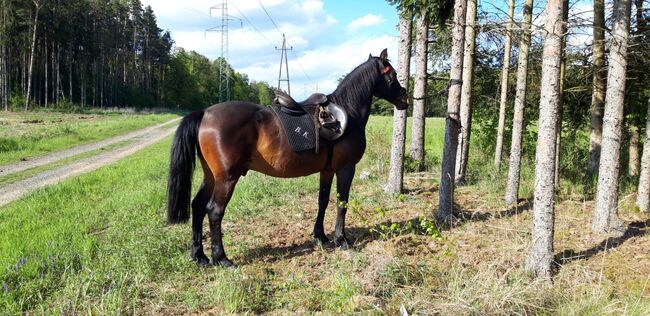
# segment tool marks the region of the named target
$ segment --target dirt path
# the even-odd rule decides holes
[[[0,188],[0,207],[5,205],[38,188],[57,183],[69,178],[98,169],[103,166],[117,161],[161,140],[170,135],[176,130],[176,126],[169,128],[164,127],[179,120],[175,119],[164,123],[127,134],[96,143],[76,147],[49,155],[35,160],[2,167],[11,172],[1,171],[3,175],[16,172],[66,158],[78,154],[101,148],[105,146],[127,140],[132,140],[127,144],[110,151],[104,152],[94,156],[75,161],[69,164],[37,174],[29,178],[12,183]]]
[[[78,146],[64,150],[55,152],[44,156],[7,165],[0,166],[0,176],[4,176],[54,162],[87,152],[95,150],[121,142],[129,140],[146,135],[165,126],[169,125],[176,122],[182,118],[176,118],[166,122],[128,133],[94,143]]]

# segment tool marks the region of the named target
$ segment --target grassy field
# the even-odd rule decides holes
[[[428,216],[436,209],[443,127],[443,119],[429,119],[427,133],[428,171],[406,176],[407,193],[396,196],[385,195],[381,189],[388,167],[391,117],[372,117],[368,129],[368,150],[357,170],[368,177],[354,179],[348,216],[348,235],[355,243],[351,251],[313,245],[310,236],[316,211],[318,176],[295,179],[275,179],[251,172],[241,180],[224,218],[225,246],[232,260],[240,266],[236,269],[198,268],[189,258],[190,225],[165,226],[165,192],[169,147],[168,139],[116,164],[39,191],[0,209],[0,311],[9,314],[182,314],[194,313],[225,314],[288,314],[297,313],[350,314],[398,314],[401,306],[411,314],[485,314],[646,315],[650,312],[648,216],[634,211],[623,198],[622,216],[639,229],[623,239],[611,239],[588,232],[590,211],[594,205],[589,201],[565,200],[557,207],[556,250],[561,265],[553,287],[531,280],[522,269],[530,240],[530,205],[524,201],[518,208],[506,209],[501,203],[503,174],[491,172],[484,161],[492,161],[477,150],[470,164],[471,185],[458,189],[456,199],[460,221],[450,229],[439,232]],[[331,202],[325,221],[326,232],[331,236],[335,215]],[[524,187],[531,185],[531,163],[524,164]]]
[[[178,116],[177,114],[162,114],[103,112],[95,112],[80,114],[71,114],[51,112],[1,112],[0,118],[0,166],[21,160],[44,155],[55,151],[101,140],[167,121]]]

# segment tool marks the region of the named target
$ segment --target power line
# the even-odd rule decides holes
[[[234,5],[234,2],[231,2],[231,4],[237,11],[251,26],[258,34],[268,42],[271,46],[275,46],[257,27],[237,8],[238,7]]]
[[[312,80],[309,76],[304,69],[297,56],[293,50],[291,50],[292,53],[295,59],[303,73],[309,81],[313,81]]]
[[[257,0],[260,5],[267,16],[275,27],[279,34],[282,35],[285,33],[281,32],[279,28],[269,13],[260,0]]]

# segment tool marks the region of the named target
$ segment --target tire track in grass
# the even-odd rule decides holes
[[[55,184],[72,177],[95,170],[103,166],[113,163],[157,142],[174,133],[177,127],[161,129],[162,126],[173,123],[179,119],[176,119],[156,126],[139,131],[141,133],[131,137],[132,142],[119,148],[90,157],[76,161],[66,165],[40,173],[26,179],[15,182],[0,188],[0,207],[1,207],[19,198],[26,194],[48,185]],[[149,133],[143,132],[145,130]]]
[[[150,133],[163,127],[174,123],[182,119],[179,117],[157,125],[152,126],[125,134],[90,144],[82,145],[59,151],[37,158],[6,165],[0,167],[0,176],[4,176],[36,167],[42,166],[51,163],[87,152],[95,150],[121,142],[134,139],[140,137],[145,136]]]

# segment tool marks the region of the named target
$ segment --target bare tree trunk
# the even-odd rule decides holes
[[[617,206],[618,202],[620,146],[623,122],[624,103],[626,79],[627,54],[631,9],[630,0],[614,0],[612,37],[610,50],[604,118],[603,135],[596,201],[596,205],[593,218],[592,229],[597,232],[623,233],[626,225],[619,219]]]
[[[461,90],[460,117],[461,121],[461,129],[459,142],[457,150],[457,156],[455,168],[456,170],[455,180],[457,184],[465,184],[467,165],[469,157],[471,129],[472,105],[473,72],[474,66],[476,23],[477,7],[476,0],[467,0],[466,24],[464,33],[465,39],[463,62],[462,78],[463,84]]]
[[[48,48],[47,37],[45,37],[44,46],[44,91],[44,107],[47,108],[48,106]]]
[[[507,103],[508,81],[510,64],[512,39],[511,33],[513,28],[514,4],[514,0],[508,0],[508,25],[506,31],[503,66],[502,69],[501,78],[499,112],[497,136],[495,151],[495,158],[494,162],[497,169],[499,169],[501,164],[503,147],[503,141],[505,126],[505,120]]]
[[[2,20],[2,24],[0,24],[0,105],[5,109],[3,110],[8,111],[7,92],[7,71],[6,62],[7,58],[6,51],[6,44],[7,40],[6,36],[7,32],[6,23],[6,15],[7,7],[6,0],[2,0],[2,12],[0,16]]]
[[[591,114],[591,127],[589,153],[588,168],[588,174],[592,175],[597,173],[599,166],[602,138],[604,105],[605,101],[605,42],[604,38],[605,22],[605,5],[604,0],[594,0],[593,51],[593,74],[592,89]]]
[[[639,176],[639,140],[640,136],[639,132],[639,128],[637,123],[638,119],[634,118],[629,119],[630,138],[628,148],[628,175],[631,177],[635,177]]]
[[[555,141],[560,101],[560,71],[563,27],[562,18],[563,5],[561,0],[548,0],[546,7],[545,40],[544,44],[542,70],[539,123],[536,153],[535,184],[533,216],[532,242],[526,265],[528,270],[532,271],[536,277],[550,279],[552,271],[553,255],[554,213],[554,197]]]
[[[426,108],[427,67],[427,54],[428,38],[427,34],[428,30],[427,19],[426,14],[416,17],[416,35],[415,66],[416,70],[414,79],[413,102],[413,117],[412,132],[410,146],[410,157],[417,163],[419,171],[424,168],[424,156],[425,130]]]
[[[400,110],[394,108],[391,154],[389,173],[387,183],[383,190],[388,193],[401,193],[403,189],[404,155],[405,151],[406,128],[407,118],[407,110]],[[408,91],[409,87],[410,60],[411,54],[411,38],[413,19],[413,14],[408,10],[403,8],[400,14],[399,27],[400,34],[398,52],[398,79],[401,85]]]
[[[650,97],[647,102],[648,106],[648,112],[646,118],[646,136],[643,149],[643,153],[641,161],[641,169],[638,186],[636,203],[639,208],[642,212],[650,212]]]
[[[568,25],[568,14],[569,0],[562,0],[562,28],[561,32],[562,36],[561,43],[561,58],[559,88],[559,110],[557,124],[555,146],[556,146],[555,153],[555,161],[554,180],[555,188],[559,188],[560,182],[560,158],[561,142],[562,124],[563,116],[564,88],[566,72],[566,40]]]
[[[30,101],[31,89],[33,65],[34,54],[36,43],[36,36],[38,24],[38,19],[40,7],[39,1],[33,0],[35,6],[35,10],[33,30],[32,40],[31,47],[31,51],[29,59],[29,63],[27,85],[26,100],[25,107],[25,111],[28,111],[30,107]]]
[[[73,61],[73,57],[72,59],[73,52],[71,47],[68,60],[68,69],[69,77],[68,75],[69,83],[68,82],[69,86],[68,85],[69,91],[69,102],[72,103],[73,101],[73,84],[72,86],[73,78],[73,66],[72,68]]]
[[[454,182],[456,153],[458,144],[458,134],[460,126],[460,119],[459,115],[461,95],[464,46],[464,30],[466,14],[466,0],[457,0],[454,5],[454,23],[452,31],[452,41],[451,58],[450,81],[448,92],[448,101],[445,131],[444,146],[439,194],[439,202],[438,211],[436,215],[438,222],[443,223],[450,224],[452,219],[453,205]]]
[[[505,202],[510,205],[518,202],[518,192],[520,181],[520,172],[522,148],[521,147],[523,132],[523,119],[526,95],[528,68],[528,58],[531,36],[531,28],[533,0],[525,0],[522,25],[523,31],[519,47],[519,51],[516,90],[512,134],[509,167],[505,196]]]

